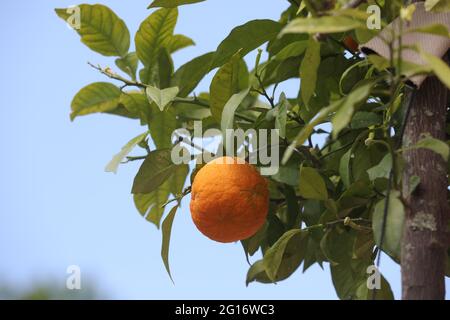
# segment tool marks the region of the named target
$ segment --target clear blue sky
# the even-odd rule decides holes
[[[2,152],[0,163],[0,285],[5,283],[25,287],[44,278],[52,278],[57,287],[64,287],[67,265],[75,264],[81,267],[83,279],[90,278],[109,298],[184,299],[208,298],[267,299],[336,299],[328,268],[313,267],[304,274],[297,272],[289,279],[276,285],[252,284],[246,289],[245,276],[248,268],[240,243],[222,245],[203,237],[195,228],[190,217],[187,198],[175,219],[171,244],[171,266],[176,285],[172,284],[164,269],[160,256],[161,233],[138,214],[133,205],[130,190],[132,180],[138,168],[137,164],[122,166],[117,175],[104,172],[104,166],[126,141],[145,130],[135,122],[119,117],[100,115],[78,118],[73,124],[69,120],[70,102],[76,92],[90,82],[106,80],[87,65],[87,61],[113,66],[113,60],[93,53],[79,41],[79,37],[54,14],[53,8],[78,4],[71,1],[10,1],[3,1],[0,13],[0,38],[3,44],[0,53],[2,76],[0,80],[0,141]],[[256,18],[277,18],[288,2],[281,0],[209,0],[201,4],[181,7],[177,30],[193,38],[197,44],[174,55],[176,67],[200,54],[213,50],[234,26]],[[145,8],[151,0],[118,1],[100,0],[126,21],[133,35],[141,22],[150,12]],[[398,298],[400,284],[399,267],[383,256],[382,268]],[[298,83],[288,83],[282,89],[294,95]],[[203,90],[208,87],[210,77],[199,86]]]

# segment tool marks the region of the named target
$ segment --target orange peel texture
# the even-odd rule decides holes
[[[191,216],[196,227],[206,236],[213,240],[226,243],[245,239],[256,233],[265,222],[269,206],[269,192],[267,182],[252,165],[246,162],[242,164],[237,162],[237,158],[221,157],[210,162],[199,170],[193,181],[190,206]]]

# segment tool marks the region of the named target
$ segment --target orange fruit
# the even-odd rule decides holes
[[[357,52],[359,49],[358,47],[359,45],[354,39],[352,36],[346,36],[343,40],[343,42],[346,48],[351,51],[353,52]]]
[[[256,233],[263,225],[267,215],[269,204],[269,192],[267,182],[250,163],[238,163],[237,158],[221,157],[210,162],[200,169],[196,175],[192,184],[190,208],[193,221],[197,228],[206,236],[213,240],[226,243],[245,239]]]

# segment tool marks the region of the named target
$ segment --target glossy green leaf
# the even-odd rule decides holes
[[[96,4],[94,5],[84,4],[79,5],[80,11],[80,28],[76,30],[81,37],[81,41],[92,50],[106,56],[119,56],[123,57],[127,54],[130,44],[130,36],[129,31],[123,20],[122,20],[110,9],[104,5]],[[68,12],[67,9],[55,9],[58,16],[67,22],[72,14]]]
[[[156,11],[143,21],[135,35],[136,53],[142,63],[147,67],[155,63],[157,59],[160,48],[167,48],[173,35],[173,32],[177,21],[178,13],[177,8],[169,9],[162,8]]]
[[[253,20],[248,22],[233,29],[229,35],[221,42],[217,49],[213,60],[212,67],[220,67],[225,63],[235,54],[240,50],[241,56],[245,56],[249,52],[257,48],[266,42],[275,38],[281,30],[281,25],[277,22],[265,19],[267,20]]]
[[[450,88],[450,67],[441,59],[435,56],[424,51],[421,51],[421,56],[422,58],[432,70],[434,74],[438,77],[441,82],[447,86],[447,88]]]
[[[223,134],[225,135],[227,129],[233,129],[234,127],[234,116],[237,109],[242,102],[248,94],[249,92],[249,88],[242,90],[242,91],[231,96],[232,97],[228,100],[223,109],[221,120],[221,129]]]
[[[217,122],[221,123],[222,112],[225,105],[231,97],[234,94],[248,87],[248,72],[244,61],[237,55],[233,56],[231,60],[220,68],[215,75],[210,86],[210,106],[212,115]]]
[[[124,106],[130,113],[141,119],[141,124],[146,124],[150,117],[151,112],[150,105],[148,99],[144,93],[140,91],[131,91],[129,92],[122,92],[120,99],[120,104]]]
[[[280,96],[279,101],[280,101],[278,106],[277,107],[277,114],[275,120],[275,129],[279,129],[279,135],[282,139],[283,138],[287,137],[286,136],[287,111],[289,107],[289,103],[284,93],[283,92]]]
[[[152,104],[152,116],[149,124],[149,128],[152,139],[158,149],[165,148],[169,148],[172,146],[171,137],[173,132],[178,129],[176,117],[177,117],[175,110],[171,107],[167,108],[161,112],[158,107],[154,104]]]
[[[148,135],[148,131],[144,133],[139,135],[132,139],[123,147],[119,153],[117,153],[107,165],[104,171],[117,173],[117,171],[118,167],[124,158],[133,150],[135,146],[145,139]]]
[[[148,221],[154,224],[159,229],[161,219],[163,215],[164,211],[163,205],[167,202],[170,194],[169,187],[169,183],[164,183],[155,190],[149,193],[144,193],[134,194],[133,197],[135,205],[140,214]]]
[[[204,0],[155,0],[147,7],[150,8],[162,7],[167,8],[172,8],[183,5],[196,3],[206,1]]]
[[[406,150],[411,149],[424,148],[435,152],[442,156],[445,161],[447,161],[449,157],[450,150],[449,145],[441,140],[434,138],[428,134],[426,134],[423,138],[418,141],[413,145],[406,148]]]
[[[360,104],[366,101],[370,93],[373,84],[370,82],[368,82],[355,88],[344,98],[338,110],[332,119],[333,131],[333,137],[336,138],[341,130],[347,126],[350,122],[356,107]]]
[[[445,25],[441,24],[430,24],[432,25],[428,25],[410,30],[408,31],[410,32],[426,33],[430,34],[440,36],[448,38],[450,37],[450,34],[448,29]]]
[[[320,43],[312,37],[308,42],[308,46],[306,50],[305,55],[303,59],[300,68],[300,72],[301,84],[300,91],[303,102],[307,107],[311,97],[312,97],[315,91],[317,80],[317,73],[320,63]]]
[[[171,82],[171,86],[178,86],[180,90],[179,95],[180,97],[184,97],[188,95],[198,84],[209,71],[214,54],[213,52],[209,52],[190,61],[181,66],[174,74]]]
[[[137,56],[135,52],[131,52],[126,55],[122,58],[115,59],[115,63],[119,68],[133,79],[135,80],[136,78],[136,73],[138,65],[138,60]]]
[[[352,256],[353,243],[355,239],[355,235],[350,232],[344,230],[333,228],[335,229],[329,229],[322,239],[320,243],[320,247],[325,256],[331,264],[335,265],[337,264],[344,263],[344,264],[351,260]]]
[[[450,1],[448,0],[426,0],[424,5],[426,10],[426,11],[439,12],[446,12],[450,11]]]
[[[290,259],[290,273],[293,273],[301,263],[303,259],[307,242],[306,241],[307,232],[297,229],[292,229],[283,234],[274,245],[269,248],[265,254],[263,261],[266,273],[271,281],[276,281],[279,277],[279,269],[284,259]]]
[[[161,149],[150,152],[142,164],[134,180],[132,190],[133,194],[141,193],[145,194],[150,193],[155,190],[165,182],[174,173],[174,169],[178,166],[172,162],[170,149]]]
[[[185,184],[186,179],[189,172],[189,165],[185,164],[179,164],[175,169],[173,175],[169,178],[170,191],[173,196],[176,196],[182,194],[183,188]]]
[[[163,89],[169,87],[174,68],[172,59],[169,53],[166,48],[160,48],[157,54],[156,60],[150,65],[145,67],[139,71],[139,75],[141,82],[150,85]]]
[[[162,224],[162,237],[161,256],[163,260],[166,270],[169,275],[169,276],[173,283],[173,281],[170,269],[169,262],[169,252],[170,242],[172,227],[175,215],[179,205],[175,205],[170,211],[167,216],[164,220]]]
[[[356,300],[372,300],[374,296],[376,300],[394,300],[394,296],[390,285],[382,274],[381,276],[380,289],[374,289],[370,290],[367,285],[367,281],[362,281],[360,285],[356,290],[355,295]],[[376,290],[375,296],[373,290]]]
[[[115,109],[118,105],[121,94],[120,88],[110,83],[104,82],[97,82],[88,85],[81,89],[75,96],[72,101],[71,106],[72,111],[70,116],[71,120],[78,116],[101,112],[109,111]]]
[[[353,129],[358,129],[367,128],[374,125],[380,124],[382,121],[382,117],[376,113],[363,111],[360,111],[355,113],[351,121],[350,127]]]
[[[247,273],[246,280],[246,287],[250,283],[254,281],[257,281],[263,283],[270,283],[272,282],[268,277],[266,273],[264,264],[263,260],[259,260],[252,264]]]
[[[323,179],[316,169],[308,167],[301,167],[300,171],[299,188],[299,193],[303,198],[308,199],[325,200],[328,198],[328,194],[325,183]]]
[[[394,190],[390,194],[388,205],[388,210],[385,228],[385,235],[383,241],[382,249],[394,257],[399,258],[400,254],[401,240],[403,232],[404,218],[404,207],[399,197],[399,192]],[[381,199],[375,206],[372,219],[372,227],[374,234],[375,241],[379,247],[380,245],[385,205],[385,199]]]
[[[365,28],[366,24],[362,21],[350,17],[342,16],[323,16],[321,17],[297,18],[291,21],[281,32],[281,34],[294,33],[308,33],[312,34],[319,33],[325,34],[330,33],[336,33],[348,31],[359,28]]]
[[[155,87],[149,86],[146,89],[146,93],[149,100],[157,105],[161,111],[165,111],[164,110],[168,104],[172,102],[176,97],[179,91],[178,87],[174,87],[163,89],[159,89]]]
[[[167,46],[168,52],[173,53],[184,48],[195,45],[195,42],[190,38],[184,35],[178,34],[176,34],[171,37],[168,42]]]
[[[383,158],[380,162],[380,163],[373,167],[368,170],[367,171],[370,180],[374,180],[377,178],[389,178],[390,173],[392,168],[392,155],[388,152]]]
[[[307,48],[309,43],[310,42],[302,40],[304,41],[297,41],[289,44],[277,53],[273,59],[282,61],[292,57],[297,57],[303,54]]]

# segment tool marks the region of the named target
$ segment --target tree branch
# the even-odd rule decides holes
[[[125,78],[119,75],[114,72],[109,68],[103,68],[99,65],[95,65],[89,62],[88,61],[88,65],[97,70],[101,73],[112,79],[120,81],[124,83],[124,85],[120,87],[122,89],[128,86],[133,86],[145,89],[148,86],[143,83],[137,81],[133,81]]]

